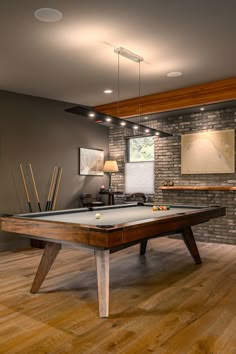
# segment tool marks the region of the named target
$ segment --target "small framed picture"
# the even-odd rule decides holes
[[[104,175],[103,171],[104,161],[104,151],[99,149],[81,148],[79,148],[79,174],[81,175],[85,175],[102,176]]]

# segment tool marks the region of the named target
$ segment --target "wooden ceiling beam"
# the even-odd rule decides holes
[[[119,118],[126,118],[136,116],[140,114],[142,115],[163,112],[198,106],[227,101],[234,100],[236,99],[236,77],[227,79],[196,85],[179,89],[163,92],[148,95],[125,100],[119,102]],[[107,104],[101,105],[94,107],[95,110],[113,116],[118,116],[118,102],[114,102]],[[139,110],[139,104],[140,106],[140,113]]]

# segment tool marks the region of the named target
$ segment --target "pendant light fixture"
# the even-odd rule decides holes
[[[133,133],[130,137],[126,135],[126,139],[127,138],[139,135],[143,136],[144,134],[147,135],[153,135],[164,136],[158,131],[154,132],[148,127],[143,126],[141,123],[141,62],[144,61],[144,58],[122,47],[118,47],[120,48],[115,48],[114,51],[118,56],[118,90],[117,88],[118,94],[118,99],[117,103],[118,109],[118,118],[119,116],[120,92],[120,55],[136,63],[138,63],[138,124],[135,124],[132,128]],[[137,116],[136,118],[136,123],[137,121]]]
[[[135,136],[140,134],[139,132],[140,124],[140,103],[141,83],[141,77],[140,64],[144,59],[144,58],[122,47],[118,47],[120,48],[115,48],[114,51],[118,56],[118,67],[117,76],[118,74],[117,81],[118,85],[117,90],[117,96],[118,94],[117,101],[117,107],[118,119],[120,115],[120,109],[119,111],[120,105],[120,55],[128,59],[129,60],[133,61],[139,65],[139,69],[138,86],[139,87],[138,92],[138,99],[139,97],[138,106],[138,114],[139,118],[138,125],[136,124],[132,127],[133,133]],[[144,129],[144,133],[149,133],[149,132],[148,128]],[[141,129],[141,134],[142,136],[143,134],[143,129]],[[155,135],[159,135],[159,132],[158,134]]]
[[[65,110],[65,111],[85,117],[92,122],[108,126],[116,125],[126,128],[132,129],[135,136],[145,136],[156,135],[160,137],[165,137],[172,136],[172,134],[159,130],[145,126],[140,124],[141,118],[141,109],[140,105],[141,93],[141,75],[140,64],[144,59],[140,56],[122,47],[114,48],[114,52],[118,55],[117,90],[118,99],[117,102],[117,117],[109,115],[109,116],[101,112],[97,112],[92,108],[87,106],[79,105],[74,106]],[[134,123],[126,119],[119,118],[120,110],[120,55],[139,64],[139,100],[138,107],[139,121],[138,123]]]

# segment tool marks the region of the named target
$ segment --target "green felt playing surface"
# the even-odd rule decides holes
[[[148,219],[153,218],[158,218],[172,215],[180,213],[184,213],[199,210],[198,208],[180,207],[171,207],[170,210],[166,210],[160,211],[161,210],[153,211],[151,206],[142,206],[124,207],[120,206],[122,207],[92,211],[81,212],[75,213],[77,212],[70,213],[51,215],[35,217],[34,219],[40,220],[55,221],[93,225],[116,225],[136,221]],[[96,213],[101,213],[101,218],[99,219],[96,218]]]

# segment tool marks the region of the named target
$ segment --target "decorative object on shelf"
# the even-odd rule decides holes
[[[107,160],[107,162],[106,160],[103,168],[103,172],[108,173],[109,173],[109,189],[107,190],[111,191],[112,190],[111,187],[111,174],[114,173],[119,172],[118,166],[116,161],[114,160]]]
[[[235,173],[235,129],[229,129],[231,130],[211,131],[202,133],[186,134],[181,136],[181,174],[193,174],[228,173]]]
[[[174,186],[174,181],[170,180],[165,180],[162,182],[162,186]]]
[[[79,175],[83,175],[104,176],[103,170],[104,158],[104,154],[103,150],[98,149],[80,148],[79,149]]]

